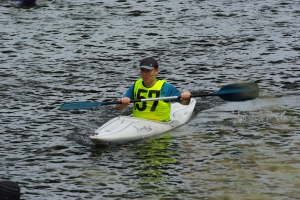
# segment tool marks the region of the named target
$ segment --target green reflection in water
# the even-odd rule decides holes
[[[142,143],[136,145],[136,164],[139,165],[130,172],[133,177],[131,184],[135,189],[135,190],[143,193],[143,195],[161,194],[165,195],[175,193],[176,191],[170,183],[172,178],[174,175],[176,160],[174,157],[178,152],[178,148],[174,147],[172,141],[172,137],[169,132],[159,138],[153,139],[148,140]]]

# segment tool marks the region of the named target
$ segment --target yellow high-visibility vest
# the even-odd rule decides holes
[[[169,101],[166,101],[160,100],[158,101],[136,102],[134,103],[133,110],[133,116],[135,117],[158,121],[168,121],[170,120],[170,116],[171,106]],[[167,81],[164,80],[158,80],[155,84],[155,85],[150,88],[147,87],[143,85],[143,81],[144,80],[140,79],[135,82],[134,89],[134,99],[153,98],[157,98],[161,97],[161,92],[163,84]]]

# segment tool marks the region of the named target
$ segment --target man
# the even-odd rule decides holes
[[[153,57],[149,57],[144,59],[140,63],[139,67],[140,69],[141,79],[137,80],[127,91],[121,99],[122,104],[117,104],[116,107],[117,110],[122,110],[127,107],[130,103],[131,98],[132,99],[155,98],[173,96],[181,96],[180,103],[187,106],[190,102],[191,93],[187,92],[180,93],[173,85],[169,83],[164,80],[157,80],[156,77],[159,71],[158,63]],[[133,116],[157,121],[165,121],[165,122],[170,120],[170,113],[171,109],[170,102],[161,100],[160,101],[156,101],[138,102],[134,103],[133,110]]]

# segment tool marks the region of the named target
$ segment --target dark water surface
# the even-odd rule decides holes
[[[21,187],[22,199],[200,199],[299,199],[300,181],[300,107],[300,1],[295,0],[239,1],[224,0],[196,1],[128,1],[124,0],[84,1],[53,1],[37,1],[38,6],[29,8],[14,7],[7,1],[1,1],[0,9],[0,179],[16,181]],[[158,138],[118,146],[96,147],[89,141],[87,133],[94,130],[113,117],[130,113],[130,109],[121,112],[115,111],[113,106],[104,106],[96,110],[62,111],[58,109],[63,102],[91,100],[100,101],[118,99],[139,75],[137,69],[138,61],[148,55],[158,58],[161,68],[160,77],[166,79],[183,91],[188,90],[195,93],[218,91],[224,85],[239,82],[256,81],[260,88],[260,97],[254,101],[234,103],[225,102],[217,98],[199,98],[195,111],[195,115],[189,123]]]

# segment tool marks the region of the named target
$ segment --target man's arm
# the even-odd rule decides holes
[[[180,100],[177,100],[183,105],[188,105],[190,103],[190,99],[191,95],[189,91],[181,93],[176,87],[175,89],[175,86],[167,82],[163,85],[162,90],[162,96],[181,96]]]
[[[121,103],[123,104],[116,104],[116,108],[115,106],[116,110],[122,110],[126,108],[130,103],[128,104]],[[121,101],[122,101],[122,100],[121,99]]]
[[[190,101],[191,93],[187,91],[186,92],[182,92],[181,95],[181,104],[184,105],[189,105]]]
[[[114,107],[118,110],[122,110],[125,109],[129,104],[130,106],[130,99],[131,99],[135,98],[133,96],[134,83],[126,92],[122,98],[119,100],[123,103],[121,104],[116,104],[116,107]]]

